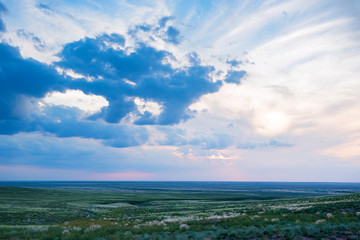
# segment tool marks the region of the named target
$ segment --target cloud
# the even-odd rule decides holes
[[[180,146],[187,145],[188,143],[187,134],[185,129],[178,128],[174,127],[161,126],[157,127],[157,129],[161,134],[162,132],[162,138],[158,139],[156,139],[155,145],[161,145],[176,146]]]
[[[32,43],[36,50],[41,52],[46,50],[46,45],[40,38],[36,36],[32,33],[28,32],[27,31],[23,29],[18,29],[16,33],[18,37],[23,38],[31,42],[33,42]]]
[[[58,55],[63,59],[56,65],[62,68],[71,70],[87,77],[95,79],[90,82],[83,79],[71,82],[72,87],[84,91],[84,93],[104,96],[110,104],[99,114],[95,115],[90,119],[97,119],[101,118],[110,123],[117,123],[130,113],[135,113],[136,117],[134,123],[139,125],[150,124],[170,125],[185,121],[193,116],[193,112],[188,109],[189,105],[198,100],[202,95],[217,91],[223,83],[219,81],[213,82],[209,75],[215,69],[211,66],[204,66],[194,62],[191,66],[180,69],[175,69],[165,61],[169,57],[173,57],[170,52],[159,50],[141,43],[131,52],[125,48],[125,38],[117,34],[109,35],[105,34],[94,38],[87,38],[65,45],[63,51]],[[152,101],[162,106],[162,112],[155,117],[147,111],[142,113],[138,111],[133,99],[140,98],[146,101]]]
[[[233,67],[236,67],[241,65],[242,63],[243,62],[235,59],[231,59],[233,60],[227,60],[226,63]]]
[[[94,139],[101,140],[104,145],[120,148],[141,145],[147,142],[148,138],[148,134],[146,128],[137,126],[121,125],[108,124],[103,122],[99,122],[84,120],[82,118],[82,111],[76,108],[54,106],[52,107],[48,107],[37,113],[33,113],[28,119],[18,120],[11,120],[3,121],[0,125],[0,134],[7,134],[9,135],[21,132],[39,132],[45,135],[53,135],[61,138],[78,137],[89,139]]]
[[[197,147],[201,149],[225,149],[234,143],[233,137],[227,134],[213,131],[209,133],[207,131],[206,133],[195,130],[191,131],[187,131],[187,129],[177,128],[173,127],[162,126],[156,128],[162,135],[157,139],[155,139],[155,145],[180,146],[185,146],[185,145]]]
[[[168,17],[163,17],[158,20],[158,22],[152,25],[146,24],[141,25],[137,25],[131,28],[128,32],[131,36],[137,39],[142,39],[144,33],[151,34],[147,37],[153,41],[157,41],[153,38],[157,38],[169,43],[176,45],[180,44],[183,38],[180,33],[178,29],[171,25],[171,23],[174,18],[170,16],[166,16]]]
[[[44,13],[48,14],[52,14],[54,12],[52,8],[49,6],[45,4],[41,3],[40,2],[37,6],[37,8],[44,12]]]
[[[105,145],[117,147],[125,147],[143,144],[147,141],[148,135],[146,129],[141,127],[135,127],[124,125],[118,125],[108,124],[100,122],[81,120],[81,113],[77,108],[59,107],[52,107],[44,111],[45,115],[38,119],[33,127],[35,130],[52,133],[59,137],[78,137],[98,139],[102,140]]]
[[[51,66],[44,64],[32,59],[24,59],[20,54],[18,49],[4,43],[0,43],[0,79],[1,87],[0,92],[1,96],[0,101],[1,105],[0,114],[0,134],[15,134],[21,132],[31,132],[38,131],[46,134],[50,133],[60,137],[74,137],[91,138],[104,140],[104,144],[117,147],[125,147],[142,144],[147,141],[147,134],[145,129],[138,127],[136,129],[128,126],[118,125],[111,125],[101,122],[95,122],[82,120],[81,116],[82,112],[73,108],[50,106],[42,110],[38,104],[39,99],[43,98],[47,93],[55,91],[64,91],[68,86],[70,81],[59,75],[55,69]]]
[[[225,82],[230,83],[240,84],[240,80],[245,76],[246,72],[244,71],[237,71],[229,70],[225,78]]]
[[[86,169],[100,172],[104,169],[113,173],[151,172],[162,171],[162,177],[151,179],[212,180],[231,179],[235,180],[350,181],[359,180],[359,147],[358,131],[360,125],[359,100],[359,19],[354,1],[345,4],[332,1],[293,1],[258,2],[252,1],[217,2],[208,4],[158,1],[154,3],[117,1],[90,3],[86,1],[59,1],[55,5],[48,1],[6,1],[6,7],[12,13],[5,16],[5,6],[0,3],[0,35],[11,45],[1,44],[0,63],[0,145],[3,164],[22,166],[45,166],[43,173],[54,174],[50,168]],[[104,107],[88,108],[95,96],[110,104]],[[20,168],[2,168],[2,175],[11,176]],[[15,142],[25,135],[35,135],[24,143]],[[78,177],[79,172],[71,172],[66,175]],[[14,52],[8,60],[6,51]],[[48,63],[48,65],[37,62],[29,57]],[[246,70],[246,80],[242,75],[241,70]],[[54,102],[44,100],[51,95]],[[63,70],[53,72],[55,66]],[[19,46],[21,57],[17,49],[11,46]]]
[[[179,44],[180,42],[180,34],[179,30],[178,30],[175,28],[171,26],[166,30],[167,39],[166,37],[166,41],[169,42],[170,42],[174,44]]]
[[[64,89],[64,80],[57,74],[56,70],[49,66],[32,59],[23,59],[19,52],[19,50],[5,43],[0,43],[0,79],[1,87],[0,92],[1,96],[0,101],[1,105],[0,114],[0,121],[2,122],[8,120],[19,120],[27,118],[31,112],[31,98],[43,98],[47,92],[54,90],[58,90],[60,91]]]
[[[104,34],[93,38],[87,38],[66,44],[58,56],[62,59],[53,65],[44,64],[33,59],[24,59],[20,54],[19,49],[4,43],[0,44],[1,89],[0,134],[10,135],[22,132],[40,132],[44,134],[50,134],[63,138],[76,137],[98,139],[105,145],[120,148],[145,144],[149,138],[149,134],[145,128],[137,125],[171,125],[179,123],[193,117],[196,111],[188,109],[190,105],[205,94],[217,91],[222,85],[221,81],[213,82],[210,76],[215,67],[202,65],[196,53],[189,55],[190,65],[182,68],[174,68],[165,60],[173,55],[169,52],[156,49],[140,42],[136,48],[130,49],[125,46],[125,37],[118,34]],[[55,100],[55,96],[68,95],[75,92],[84,99],[91,101],[96,98],[107,104],[100,104],[95,113],[89,116],[79,109],[85,108],[76,97],[72,98],[74,102]],[[20,29],[17,34],[22,37],[42,43],[35,35]],[[223,145],[222,141],[214,140],[210,145],[220,149]],[[180,144],[173,139],[169,139],[165,144]],[[74,106],[78,108],[65,107]]]
[[[93,95],[85,95],[82,91],[78,90],[66,90],[66,93],[56,92],[52,92],[47,94],[45,98],[43,98],[39,104],[58,105],[73,107],[76,107],[89,114],[93,114],[101,110],[101,108],[108,105],[108,103],[104,97]]]
[[[4,4],[0,2],[0,17],[1,17],[1,14],[7,12],[7,9]],[[5,24],[1,18],[0,18],[0,32],[5,32],[6,28]]]
[[[148,166],[143,167],[136,160],[129,157],[123,151],[127,148],[115,148],[104,146],[100,143],[91,139],[83,139],[75,137],[65,138],[60,138],[50,135],[44,136],[38,133],[22,133],[15,135],[0,135],[0,165],[18,165],[33,166],[48,167],[60,169],[67,169],[88,170],[98,172],[128,171],[139,170],[144,171]]]
[[[159,20],[159,28],[156,28],[156,31],[161,33],[163,30],[165,33],[162,39],[165,41],[176,45],[181,43],[182,38],[179,30],[173,26],[172,26],[168,23],[175,18],[171,17],[164,17]]]
[[[233,144],[233,140],[232,137],[226,134],[220,133],[215,133],[211,136],[207,136],[201,135],[190,140],[189,143],[192,145],[200,146],[203,149],[224,149],[228,147]]]
[[[196,110],[190,110],[189,106],[198,100],[202,95],[218,91],[223,81],[214,81],[212,77],[215,71],[214,67],[203,64],[195,51],[187,55],[189,64],[180,68],[173,67],[168,60],[177,61],[171,52],[150,47],[146,42],[137,41],[134,48],[127,46],[125,37],[118,33],[97,35],[97,37],[86,37],[78,41],[66,43],[57,56],[60,60],[52,64],[45,64],[31,58],[23,58],[19,49],[6,43],[0,43],[1,108],[0,113],[0,134],[11,135],[23,132],[36,132],[61,138],[79,137],[86,139],[95,139],[107,146],[121,148],[146,144],[149,140],[149,133],[144,125],[171,125],[183,122],[196,115]],[[209,137],[204,135],[189,138],[180,131],[165,132],[166,138],[160,145],[179,145],[192,144],[207,148],[223,149],[232,144],[232,139],[224,134],[214,134]],[[172,17],[163,17],[154,25],[137,25],[134,29],[152,34],[165,42],[180,44],[180,32],[171,25]],[[31,31],[20,29],[16,33],[17,37],[31,42],[39,50],[46,49],[45,43]],[[93,111],[83,111],[96,97],[109,104],[101,104]],[[70,101],[64,102],[60,97],[77,92]],[[39,4],[37,8],[48,11],[52,10],[47,5]],[[83,99],[87,99],[90,103],[81,105]],[[7,11],[1,3],[0,12]],[[75,98],[80,95],[82,99]]]
[[[179,171],[191,168],[186,164],[178,164],[176,156],[173,155],[174,147],[160,146],[135,146],[131,148],[117,148],[106,146],[95,140],[75,137],[61,138],[51,135],[43,135],[39,133],[21,133],[16,135],[0,135],[0,168],[3,166],[21,166],[47,168],[61,169],[66,170],[77,170],[86,171],[87,176],[92,173],[105,173],[138,172],[159,173],[166,174],[170,171]],[[78,177],[67,173],[62,179],[73,179]],[[86,179],[93,179],[89,177]]]
[[[360,148],[360,138],[357,137],[357,138],[350,140],[347,141],[338,145],[332,146],[328,148],[321,150],[321,154],[333,156],[350,161],[354,160],[353,161],[353,165],[354,164],[360,165],[359,164]]]
[[[7,12],[8,11],[4,4],[0,2],[0,13]]]
[[[274,148],[283,147],[291,147],[295,145],[283,142],[278,141],[274,139],[269,140],[271,141],[260,143],[253,143],[249,142],[245,143],[241,143],[237,144],[237,148],[240,149],[248,149],[265,148],[270,147]]]

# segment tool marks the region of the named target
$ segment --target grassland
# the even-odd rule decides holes
[[[0,187],[0,239],[157,239],[360,239],[360,193],[346,194],[327,196],[315,196],[307,197],[286,193],[251,193],[212,191],[160,191],[104,192],[57,190],[11,187]]]

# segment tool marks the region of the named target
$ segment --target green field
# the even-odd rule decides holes
[[[360,193],[347,194],[317,197],[301,197],[270,193],[254,194],[252,198],[245,194],[238,192],[201,191],[153,192],[131,192],[125,193],[57,190],[11,187],[0,187],[0,239],[179,239],[356,239],[360,239]]]

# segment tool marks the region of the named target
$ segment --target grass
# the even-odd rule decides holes
[[[0,187],[0,239],[305,239],[337,238],[342,239],[360,239],[360,193],[318,197],[301,197],[284,193],[256,193],[251,200],[248,195],[240,192],[208,191],[158,191],[126,192],[119,193],[111,192],[100,192],[57,190],[11,187]]]

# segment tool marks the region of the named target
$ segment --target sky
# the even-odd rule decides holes
[[[291,181],[360,182],[360,1],[354,0],[228,1],[206,1],[30,0],[0,0],[0,180],[82,180],[211,181]]]

